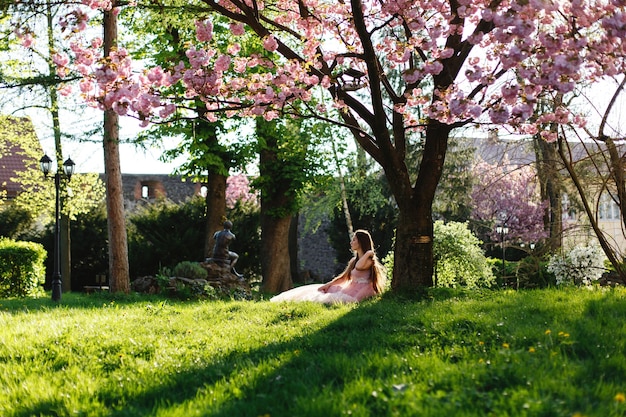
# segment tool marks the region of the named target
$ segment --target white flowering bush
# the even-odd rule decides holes
[[[604,271],[604,254],[599,246],[595,245],[578,245],[564,257],[560,255],[553,255],[550,259],[547,268],[548,272],[554,273],[557,285],[570,284],[578,286],[584,285],[587,286],[601,277]]]

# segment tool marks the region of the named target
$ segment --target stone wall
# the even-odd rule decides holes
[[[328,221],[324,221],[315,232],[305,232],[303,225],[306,222],[302,218],[298,223],[298,262],[300,276],[305,283],[316,282],[326,282],[330,280],[344,269],[345,265],[339,265],[336,260],[336,252],[331,245],[328,239],[327,230],[330,225]]]

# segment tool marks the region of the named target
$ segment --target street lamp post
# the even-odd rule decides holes
[[[62,293],[62,279],[60,269],[60,182],[61,174],[58,169],[54,175],[55,187],[55,220],[54,243],[54,259],[53,257],[54,270],[52,280],[52,301],[60,301]],[[40,160],[40,167],[46,179],[51,171],[53,162],[49,156],[45,155]],[[75,164],[69,157],[63,164],[63,171],[69,182],[74,171]]]
[[[504,224],[501,226],[497,226],[496,228],[496,232],[500,235],[502,248],[502,276],[504,279],[505,271],[506,273],[505,266],[505,237],[508,233],[509,232],[509,228]]]

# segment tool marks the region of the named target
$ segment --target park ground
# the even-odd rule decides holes
[[[596,289],[565,289],[474,291],[432,289],[417,299],[403,299],[389,294],[357,305],[328,306],[309,303],[273,303],[266,301],[174,301],[158,297],[67,294],[57,304],[47,298],[0,300],[0,415],[7,417],[46,416],[235,416],[269,417],[290,416],[541,416],[592,417],[626,416],[626,288]]]

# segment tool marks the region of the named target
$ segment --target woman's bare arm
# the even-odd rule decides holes
[[[368,269],[372,267],[374,262],[374,253],[372,250],[368,250],[356,263],[355,268],[359,270],[364,270]]]

